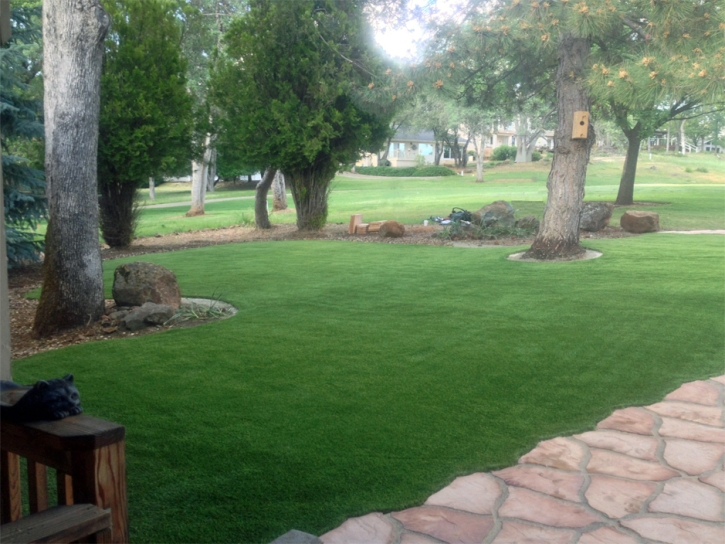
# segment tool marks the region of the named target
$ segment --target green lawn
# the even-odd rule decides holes
[[[340,175],[333,182],[333,189],[329,202],[329,222],[347,223],[351,214],[363,213],[366,221],[393,219],[409,224],[419,223],[431,216],[447,216],[455,205],[474,211],[495,200],[504,199],[513,202],[519,216],[531,214],[541,216],[547,195],[546,184],[550,164],[541,162],[518,165],[507,165],[485,170],[486,183],[476,184],[472,175],[432,179],[401,178],[393,179],[356,179]],[[701,154],[686,156],[654,156],[651,162],[644,152],[640,159],[635,194],[635,201],[661,204],[648,210],[659,212],[662,229],[676,230],[725,228],[725,162],[711,155]],[[254,224],[253,191],[231,189],[207,195],[213,198],[244,197],[240,200],[207,202],[204,216],[187,218],[188,204],[170,208],[143,209],[137,236],[143,236],[243,224]],[[622,167],[622,158],[595,158],[589,167],[586,189],[586,200],[615,200]],[[189,188],[175,183],[160,186],[157,203],[189,200]],[[295,213],[271,214],[271,223],[295,223]],[[626,209],[618,208],[613,215],[612,224],[618,224],[619,218]],[[708,173],[698,172],[696,168],[707,169]],[[287,202],[294,206],[290,195]],[[143,199],[148,190],[142,190]]]
[[[280,242],[217,246],[146,257],[177,272],[184,296],[220,297],[240,308],[236,317],[200,327],[123,340],[110,340],[52,351],[14,362],[14,378],[22,383],[74,372],[87,413],[123,423],[127,429],[128,493],[132,542],[267,542],[292,528],[320,535],[352,516],[411,507],[462,474],[508,466],[542,439],[590,429],[617,407],[656,402],[682,382],[722,374],[725,348],[725,236],[650,235],[590,242],[605,255],[593,261],[537,264],[506,261],[511,248],[484,249],[334,242]],[[422,194],[420,204],[410,204],[408,188],[390,185],[388,191],[407,196],[394,209],[407,218],[436,200]],[[698,190],[665,198],[685,210],[702,204]],[[501,196],[522,201],[523,185],[501,185]],[[341,179],[333,199],[343,199],[342,189],[360,184]],[[462,194],[480,189],[461,180],[455,187]],[[110,296],[110,277],[119,261],[106,263],[106,280]],[[457,202],[438,202],[440,213]],[[428,182],[414,182],[422,193]],[[722,190],[713,197],[722,207]],[[519,190],[512,198],[505,187]]]

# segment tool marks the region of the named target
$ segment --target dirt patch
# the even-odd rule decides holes
[[[319,232],[299,232],[295,225],[275,225],[272,229],[264,230],[239,226],[139,238],[127,249],[111,249],[107,246],[102,246],[103,260],[109,260],[131,256],[166,252],[231,243],[291,240],[311,240],[342,241],[363,243],[412,244],[443,246],[453,246],[454,242],[434,237],[445,229],[438,225],[406,225],[405,237],[399,238],[382,238],[376,235],[349,235],[347,224],[330,224]],[[109,331],[101,322],[57,333],[47,338],[39,339],[33,337],[32,328],[37,302],[24,297],[28,292],[40,286],[42,281],[41,265],[37,264],[11,270],[9,275],[10,303],[11,346],[13,359],[18,359],[41,352],[81,343],[150,334],[173,328],[182,328],[206,323],[210,320],[189,320],[164,326],[152,327],[136,332]],[[509,237],[490,241],[468,241],[471,245],[482,246],[486,245],[507,246],[530,244],[533,238]],[[615,238],[633,236],[619,228],[610,226],[597,233],[581,233],[582,240],[593,238]],[[106,303],[109,310],[115,303],[110,299]]]

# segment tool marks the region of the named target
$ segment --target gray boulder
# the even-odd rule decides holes
[[[540,225],[540,221],[534,215],[528,215],[530,216],[525,216],[516,222],[516,226],[519,228],[529,230],[538,230]]]
[[[503,200],[499,200],[481,208],[477,211],[472,213],[474,223],[485,227],[488,226],[513,227],[516,222],[514,215],[515,211],[511,204]]]
[[[291,530],[273,541],[269,544],[322,544],[322,541],[316,536],[297,530]]]
[[[632,233],[640,233],[655,232],[659,230],[659,218],[658,213],[641,211],[627,211],[622,216],[620,220],[621,227],[626,231]]]
[[[592,232],[596,232],[602,229],[608,225],[614,208],[613,204],[602,202],[585,202],[580,215],[580,229]]]
[[[133,331],[140,330],[150,325],[161,325],[170,319],[175,313],[175,309],[168,305],[156,304],[148,301],[138,308],[134,309],[121,319],[121,324],[126,330]]]
[[[140,306],[147,302],[169,305],[175,309],[179,308],[181,301],[180,291],[176,277],[173,272],[159,265],[145,262],[134,262],[117,267],[114,273],[114,279],[112,294],[117,306]]]

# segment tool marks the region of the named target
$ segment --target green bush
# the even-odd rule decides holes
[[[455,172],[448,168],[443,166],[439,166],[431,165],[432,166],[427,166],[416,169],[414,176],[456,176]]]
[[[534,151],[532,154],[532,161],[535,162],[540,161],[542,158],[542,153],[537,151]]]
[[[515,159],[517,151],[517,146],[507,146],[503,145],[496,148],[493,151],[492,159],[497,161],[501,161],[509,159]]]
[[[695,169],[695,171],[703,173],[707,173],[710,171],[706,168],[702,167],[699,167]]]
[[[452,176],[456,175],[453,171],[448,168],[440,166],[407,167],[399,168],[384,166],[376,167],[356,167],[356,173],[366,175],[392,177],[422,177],[445,176]]]
[[[686,167],[684,172],[691,173],[693,172],[692,168],[688,167]]]

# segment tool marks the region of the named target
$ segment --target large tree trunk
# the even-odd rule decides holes
[[[207,192],[213,193],[215,189],[216,177],[216,165],[217,153],[216,149],[212,149],[210,155],[210,162],[208,167],[206,184],[207,186]]]
[[[255,202],[255,220],[256,228],[261,229],[271,229],[271,224],[269,220],[267,196],[277,171],[269,167],[265,172],[263,177],[256,187]]]
[[[192,161],[191,194],[191,208],[186,214],[187,218],[204,214],[205,195],[207,190],[207,181],[209,173],[209,166],[211,162],[213,150],[210,145],[211,143],[211,135],[207,134],[205,141],[205,150],[201,162]]]
[[[547,260],[576,257],[584,252],[579,241],[579,224],[584,194],[584,187],[591,146],[595,140],[594,131],[590,122],[587,139],[572,139],[574,112],[590,110],[590,99],[583,80],[591,46],[588,40],[567,35],[562,37],[558,47],[559,64],[556,76],[557,90],[558,121],[555,137],[554,157],[547,184],[548,197],[539,231],[531,247],[524,255],[528,258]]]
[[[0,191],[0,215],[2,215],[2,223],[0,223],[0,380],[12,381],[10,322],[8,282],[8,274],[6,248],[4,204],[4,196],[3,191]],[[0,149],[0,184],[4,184],[2,172],[2,158]]]
[[[297,214],[297,225],[299,230],[321,230],[326,224],[328,211],[327,202],[330,190],[330,184],[336,172],[336,165],[328,164],[321,164],[299,171],[283,173],[290,186]]]
[[[633,195],[638,158],[641,144],[641,138],[638,128],[639,124],[633,130],[624,132],[628,142],[627,151],[617,197],[615,203],[618,205],[629,205],[633,204]]]
[[[100,80],[104,40],[111,21],[97,0],[45,0],[43,7],[44,75],[45,163],[49,218],[45,242],[46,251],[43,268],[43,287],[35,318],[34,331],[42,337],[56,330],[84,324],[98,320],[104,312],[104,297],[101,254],[98,236],[97,161],[98,128],[100,101]]]
[[[476,182],[480,183],[484,182],[483,167],[485,148],[485,137],[482,133],[481,135],[474,139],[474,144],[476,156]]]
[[[685,127],[685,120],[683,119],[680,124],[680,137],[681,151],[682,155],[686,155],[686,148]]]
[[[284,175],[278,170],[275,175],[272,185],[273,199],[273,211],[281,211],[288,208],[286,193],[286,188]]]
[[[99,193],[100,221],[101,232],[104,240],[111,248],[125,248],[131,244],[138,221],[139,212],[137,201],[137,189],[135,183],[130,182],[99,183],[98,188]]]
[[[155,194],[155,182],[154,177],[149,177],[149,199],[153,201],[156,199]]]

